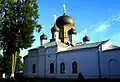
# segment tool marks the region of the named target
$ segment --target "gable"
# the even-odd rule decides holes
[[[101,47],[102,51],[110,49],[114,48],[113,47],[111,40],[110,40],[105,43],[101,45]]]

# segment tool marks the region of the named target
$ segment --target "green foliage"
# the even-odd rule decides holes
[[[0,78],[2,75],[2,59],[3,57],[0,53]]]
[[[38,26],[37,25],[38,13],[38,6],[36,2],[36,0],[25,0],[21,1],[19,0],[15,0],[18,2],[14,2],[14,0],[1,0],[0,3],[0,9],[1,13],[4,13],[4,16],[2,20],[2,26],[3,26],[0,30],[0,35],[3,36],[0,41],[1,41],[0,47],[3,48],[5,48],[3,49],[8,51],[6,52],[10,51],[8,52],[13,53],[16,51],[24,48],[25,49],[32,46],[33,41],[34,43],[34,38],[33,33],[34,27]]]
[[[1,72],[0,73],[1,75],[3,72],[6,73],[7,77],[10,77],[11,73],[11,56],[3,55],[5,56],[0,55],[0,69],[4,70]],[[16,73],[19,71],[23,71],[23,64],[21,58],[22,60],[22,58],[18,52],[17,56],[16,65],[16,71],[15,69]]]
[[[0,63],[3,57],[0,53]]]
[[[10,56],[4,55],[2,62],[3,62],[3,68],[2,66],[3,72],[8,76],[6,77],[10,77],[11,73],[11,64],[12,56]]]
[[[36,30],[38,33],[42,30],[43,26],[39,24],[36,26]]]
[[[0,49],[3,49],[3,52],[4,56],[2,61],[4,64],[4,70],[8,75],[9,76],[11,72],[11,59],[12,54],[15,54],[15,52],[20,52],[20,49],[26,49],[32,46],[32,44],[34,41],[33,30],[34,30],[36,26],[39,31],[37,32],[40,32],[41,28],[38,24],[37,26],[38,12],[38,5],[36,1],[37,0],[0,0]],[[23,66],[20,60],[21,58],[21,56],[19,55],[17,55],[17,61],[16,71],[17,71],[23,68],[20,67]]]
[[[21,58],[22,60],[22,58],[18,52],[17,56],[16,67],[16,71],[15,69],[16,73],[20,71],[23,71],[23,64]]]
[[[6,73],[6,74],[9,78],[11,71],[11,69],[10,71],[11,67],[10,64],[11,66],[11,61],[10,63],[11,59],[11,56],[4,55],[3,57],[1,54],[0,59],[0,69],[3,71],[0,71],[0,75],[2,75],[2,73]],[[5,52],[4,54],[6,54]]]

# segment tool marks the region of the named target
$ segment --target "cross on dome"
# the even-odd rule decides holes
[[[67,5],[63,4],[63,13],[66,14],[66,6]]]
[[[87,29],[85,27],[84,34],[87,35]]]
[[[56,17],[56,15],[52,15],[54,16],[54,22],[56,22],[57,15]]]

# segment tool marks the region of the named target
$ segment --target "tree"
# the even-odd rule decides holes
[[[16,72],[23,71],[23,64],[21,58],[22,60],[22,55],[21,57],[19,52],[17,55],[16,66],[15,72],[18,73]]]
[[[0,48],[4,50],[3,51],[4,57],[10,59],[8,60],[13,62],[11,62],[12,64],[11,69],[13,69],[9,72],[12,72],[13,78],[14,76],[16,61],[16,55],[20,50],[21,49],[26,49],[32,46],[32,44],[34,41],[33,31],[36,26],[38,30],[38,32],[39,32],[41,28],[41,27],[42,26],[37,24],[38,14],[38,5],[36,1],[37,0],[0,0],[0,13],[2,14],[1,18],[2,17],[0,21],[1,21],[0,28]],[[9,64],[10,66],[10,63]]]
[[[2,75],[2,59],[3,57],[0,53],[0,78]]]
[[[0,53],[0,63],[3,57]]]
[[[3,55],[5,56],[0,55],[0,74],[1,76],[4,71],[7,75],[6,77],[9,77],[11,72],[11,69],[10,71],[11,67],[10,64],[11,66],[11,56],[7,56]],[[22,58],[18,52],[17,56],[16,65],[15,73],[16,73],[23,70],[23,64],[21,58]],[[1,70],[2,70],[2,71],[1,72]]]
[[[4,55],[2,59],[2,65],[3,73],[5,73],[6,77],[9,78],[11,74],[11,70],[12,66],[11,68],[12,61],[11,63],[12,57],[13,56],[10,56]]]

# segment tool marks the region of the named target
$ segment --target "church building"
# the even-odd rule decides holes
[[[24,70],[23,75],[26,77],[37,77],[56,78],[77,78],[78,74],[80,73],[85,77],[83,78],[90,79],[109,78],[120,78],[120,47],[113,45],[110,39],[103,41],[99,41],[92,43],[91,44],[90,37],[87,35],[86,34],[83,38],[83,42],[79,43],[76,42],[76,38],[77,32],[74,26],[75,24],[74,20],[70,15],[69,17],[66,13],[65,7],[63,15],[59,16],[55,21],[52,28],[51,27],[52,40],[51,38],[49,42],[47,35],[43,33],[44,34],[40,35],[40,46],[29,50],[27,55],[23,57],[25,58],[23,59],[24,63]]]

